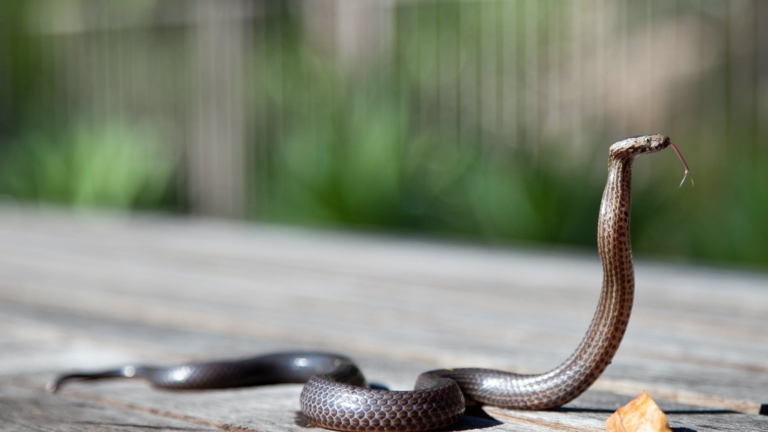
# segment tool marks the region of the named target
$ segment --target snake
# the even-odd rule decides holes
[[[144,378],[158,388],[174,390],[219,389],[285,383],[304,383],[299,402],[301,410],[312,423],[324,428],[342,431],[424,431],[451,426],[460,420],[468,403],[478,403],[519,410],[546,410],[564,405],[583,393],[598,379],[613,359],[627,328],[633,303],[635,282],[630,241],[631,169],[637,156],[661,151],[670,146],[675,150],[685,169],[682,185],[690,171],[681,154],[667,136],[656,134],[628,138],[614,143],[609,149],[608,176],[599,211],[597,233],[597,244],[603,270],[602,290],[595,313],[585,335],[575,350],[562,364],[547,372],[539,374],[521,374],[484,368],[463,368],[434,370],[420,374],[412,391],[397,391],[367,387],[365,378],[354,361],[342,355],[316,352],[289,352],[269,354],[247,359],[198,363],[167,367],[131,366],[95,373],[67,373],[48,383],[47,390],[55,393],[65,382],[116,378]]]

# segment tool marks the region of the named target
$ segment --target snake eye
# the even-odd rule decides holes
[[[651,139],[650,137],[646,137],[645,140],[645,144],[646,146],[650,146],[651,144]]]

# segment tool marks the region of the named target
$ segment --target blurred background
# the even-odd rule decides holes
[[[634,179],[633,242],[636,253],[665,260],[692,260],[708,264],[767,268],[768,256],[768,3],[757,0],[598,1],[536,0],[493,1],[347,0],[268,1],[140,0],[117,2],[74,0],[0,2],[0,206],[44,204],[69,207],[201,215],[271,223],[383,232],[484,243],[571,245],[594,250],[598,207],[605,180],[608,145],[627,136],[655,133],[670,135],[688,161],[697,184],[677,188],[684,170],[672,151],[637,160]]]

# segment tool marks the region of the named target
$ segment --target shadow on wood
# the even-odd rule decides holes
[[[503,423],[494,419],[477,406],[473,407],[468,407],[466,413],[458,423],[448,428],[440,429],[445,432],[454,431],[461,431],[487,428],[500,425]],[[297,426],[304,428],[318,428],[300,411],[296,411],[294,422]]]

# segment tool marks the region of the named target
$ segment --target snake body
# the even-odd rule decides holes
[[[202,363],[170,367],[129,367],[98,373],[80,373],[63,375],[49,385],[49,390],[54,391],[66,381],[121,377],[143,377],[158,387],[172,389],[197,389],[238,387],[289,382],[306,382],[300,397],[301,410],[313,423],[326,428],[344,431],[424,431],[448,426],[460,420],[465,408],[465,400],[515,409],[542,410],[560,406],[574,399],[590,387],[612,361],[627,327],[633,302],[634,278],[629,232],[632,164],[638,155],[660,151],[671,145],[669,138],[660,134],[628,138],[609,147],[608,177],[600,208],[597,233],[599,254],[604,272],[602,291],[596,311],[584,338],[570,357],[557,367],[547,373],[526,375],[488,369],[470,368],[433,370],[419,375],[414,391],[394,391],[366,388],[363,376],[351,360],[342,356],[320,353],[288,353],[274,354],[238,361]]]

